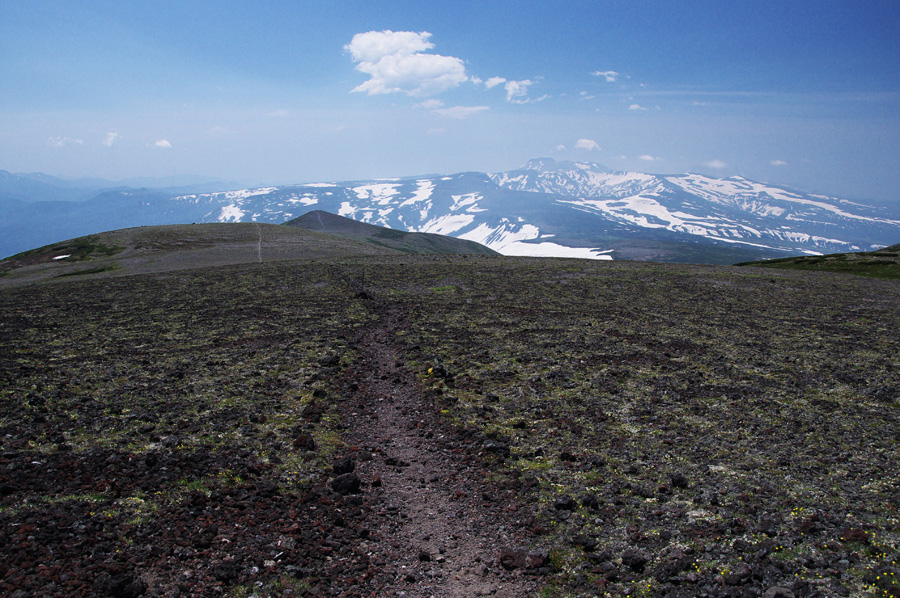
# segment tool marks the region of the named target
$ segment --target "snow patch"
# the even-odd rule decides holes
[[[222,222],[240,222],[246,213],[236,204],[231,204],[222,208],[218,217],[217,216],[217,221]]]
[[[449,235],[467,226],[473,222],[474,216],[463,214],[454,215],[449,213],[448,215],[432,219],[417,229],[417,232],[422,232]]]

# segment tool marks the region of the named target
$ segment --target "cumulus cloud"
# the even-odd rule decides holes
[[[637,110],[635,111],[647,110],[647,108],[640,106],[642,105],[636,104],[632,104],[628,106],[629,111],[630,110]]]
[[[599,145],[596,141],[589,139],[583,138],[576,141],[575,148],[591,151],[594,150],[599,150],[601,149]]]
[[[564,151],[566,150],[566,146],[561,144],[559,145],[557,145],[555,149],[557,151]]]
[[[718,159],[714,159],[703,164],[709,168],[718,169],[723,169],[727,167],[726,163]]]
[[[528,92],[528,87],[534,83],[534,82],[528,79],[518,81],[512,80],[506,82],[504,86],[507,93],[506,99],[511,102],[520,103],[524,103],[528,101],[524,96],[526,96]]]
[[[454,106],[456,107],[442,108],[433,111],[436,113],[449,118],[463,119],[478,113],[489,110],[489,106]]]
[[[776,166],[786,166],[789,164],[785,161],[781,160],[772,160],[769,165]]]
[[[47,145],[51,147],[55,147],[60,148],[64,147],[68,145],[83,145],[83,139],[79,139],[68,137],[52,137],[47,140]]]
[[[611,83],[616,81],[620,75],[618,72],[610,70],[611,71],[594,71],[592,74],[595,76],[604,78],[606,82],[610,82]]]
[[[106,132],[106,136],[102,142],[106,147],[112,147],[116,140],[119,136],[119,134],[115,132]]]
[[[161,140],[156,141],[154,145],[155,147],[160,148],[170,148],[173,146],[172,145],[168,140],[164,139],[159,139]]]
[[[497,77],[492,77],[488,79],[484,82],[486,89],[490,89],[499,85],[506,83],[506,79],[502,77],[496,76]]]
[[[356,34],[344,48],[358,64],[355,69],[370,76],[369,80],[354,88],[351,92],[364,92],[370,95],[401,93],[417,97],[425,97],[449,90],[468,80],[462,60],[456,57],[425,53],[435,46],[429,40],[431,34],[427,32],[392,31],[384,30]]]

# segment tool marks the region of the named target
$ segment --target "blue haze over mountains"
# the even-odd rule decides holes
[[[15,175],[0,170],[0,257],[82,235],[135,226],[199,222],[246,221],[282,223],[313,210],[323,210],[373,224],[404,230],[438,233],[477,241],[505,254],[710,263],[726,263],[790,255],[868,250],[900,242],[900,215],[888,209],[752,181],[739,177],[717,178],[694,174],[672,175],[612,172],[600,165],[537,159],[516,170],[490,174],[474,172],[384,180],[316,183],[235,190],[235,185],[188,177],[117,182],[87,179],[70,182],[41,174]]]

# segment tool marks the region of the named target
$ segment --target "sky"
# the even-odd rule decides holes
[[[37,0],[0,3],[0,170],[44,173],[66,178],[95,177],[113,179],[191,174],[244,184],[281,184],[515,169],[534,157],[597,162],[611,169],[668,174],[698,172],[716,176],[734,175],[857,200],[900,205],[900,2],[893,0],[721,0],[509,2],[504,0],[304,2]]]

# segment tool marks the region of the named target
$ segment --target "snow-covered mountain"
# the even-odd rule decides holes
[[[873,242],[872,238],[897,239],[900,220],[890,218],[881,210],[857,203],[821,195],[807,194],[738,177],[714,178],[698,174],[658,175],[630,172],[610,172],[594,163],[555,162],[547,159],[531,160],[523,169],[491,175],[491,180],[504,188],[561,195],[570,198],[558,200],[577,209],[617,221],[647,228],[677,231],[730,243],[764,246],[789,251],[801,250],[806,252],[870,250],[886,241]]]
[[[113,190],[84,202],[0,203],[6,222],[0,222],[0,235],[28,244],[16,251],[93,232],[128,226],[185,222],[244,221],[282,223],[312,210],[323,210],[364,222],[402,230],[443,234],[479,242],[506,255],[562,256],[601,259],[642,259],[704,263],[731,263],[792,254],[865,251],[900,241],[900,218],[879,209],[831,197],[807,194],[738,177],[714,178],[696,174],[662,175],[610,171],[598,165],[538,159],[517,170],[490,174],[476,172],[384,180],[322,183],[176,195],[156,190]],[[29,217],[55,233],[41,244],[21,238],[21,231],[29,228]]]
[[[836,198],[806,194],[737,177],[714,178],[696,174],[666,175],[609,171],[593,163],[556,162],[547,158],[529,161],[522,169],[492,174],[477,173],[345,183],[325,183],[181,196],[169,201],[197,211],[201,221],[284,221],[316,208],[361,221],[403,230],[444,234],[476,241],[507,255],[561,256],[610,259],[615,256],[682,260],[674,245],[689,243],[693,254],[707,246],[730,246],[739,253],[765,257],[777,254],[864,251],[895,242],[900,236],[900,219],[893,219],[879,209]],[[654,247],[648,256],[638,249],[642,240]],[[723,261],[729,261],[728,252],[722,251]]]

